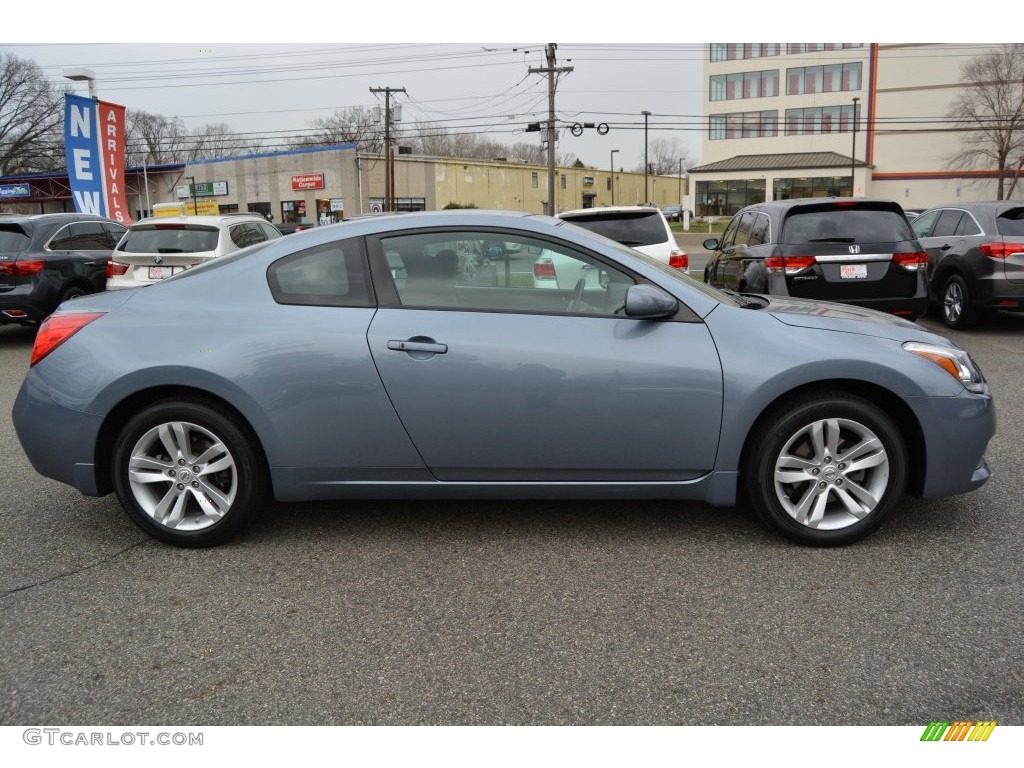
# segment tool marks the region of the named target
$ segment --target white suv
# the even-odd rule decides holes
[[[613,206],[560,212],[557,217],[628,246],[675,268],[688,270],[688,255],[677,244],[665,217],[658,208],[650,206]]]
[[[225,214],[213,216],[168,216],[143,219],[130,227],[113,252],[107,266],[106,290],[115,290],[152,284],[206,261],[261,242],[282,237],[280,231],[258,214]]]

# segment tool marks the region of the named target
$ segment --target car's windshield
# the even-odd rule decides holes
[[[996,218],[997,229],[1000,235],[1018,237],[1024,236],[1024,208],[1014,208],[1003,213]]]
[[[129,254],[134,253],[202,253],[214,251],[217,247],[220,232],[216,228],[176,225],[158,225],[129,230],[117,247],[117,251]]]
[[[783,243],[797,245],[828,242],[847,243],[887,243],[911,240],[915,237],[905,217],[897,211],[871,208],[841,208],[813,209],[805,211],[798,210],[790,214],[784,224],[781,239]]]
[[[19,225],[12,224],[0,224],[0,252],[18,252],[23,250],[28,247],[31,239],[22,229]]]
[[[612,213],[593,215],[565,216],[564,220],[593,232],[604,236],[631,247],[660,244],[667,241],[667,233],[662,215],[657,209],[638,213],[630,212]]]

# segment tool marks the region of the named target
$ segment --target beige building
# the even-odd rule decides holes
[[[730,215],[744,205],[762,200],[833,195],[882,197],[897,200],[906,208],[921,208],[956,200],[995,199],[995,185],[990,172],[968,173],[951,171],[948,160],[959,150],[961,134],[943,120],[960,89],[960,68],[969,58],[990,52],[992,46],[953,44],[711,44],[705,47],[704,113],[709,124],[702,141],[702,165],[689,171],[697,215]]]

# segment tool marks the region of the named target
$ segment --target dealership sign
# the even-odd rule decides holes
[[[215,181],[213,182],[197,182],[191,185],[180,185],[176,186],[176,195],[179,199],[202,196],[206,197],[213,196],[222,196],[228,194],[228,181]]]
[[[291,178],[291,185],[293,190],[316,190],[325,188],[323,173],[308,173],[310,174],[293,175]]]
[[[10,184],[8,185],[0,185],[0,198],[4,198],[23,197],[30,196],[31,192],[30,188],[28,184]]]
[[[68,93],[65,97],[65,145],[69,180],[76,211],[104,216],[126,224],[131,224],[127,203],[125,176],[125,107]]]

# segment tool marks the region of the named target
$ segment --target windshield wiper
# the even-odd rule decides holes
[[[718,289],[735,299],[740,303],[741,308],[755,308],[759,309],[769,305],[767,300],[754,294],[742,294],[729,289]]]
[[[829,237],[825,238],[821,238],[809,239],[808,242],[824,242],[847,243],[851,243],[855,242],[855,238],[851,237]]]

